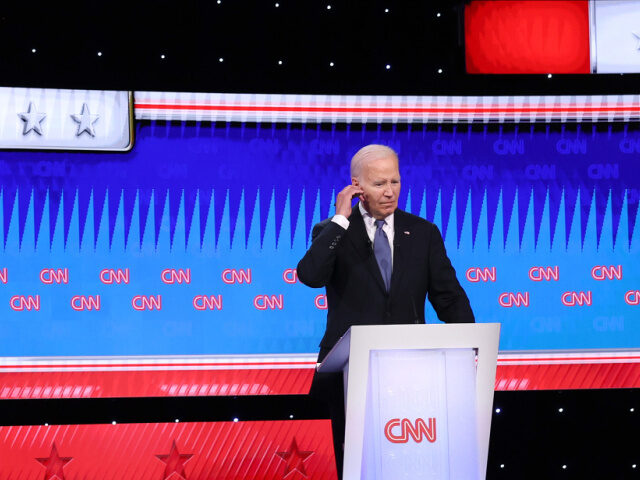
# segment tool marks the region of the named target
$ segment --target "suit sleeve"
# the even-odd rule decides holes
[[[342,226],[330,220],[326,220],[314,226],[312,233],[312,244],[304,256],[299,262],[297,268],[297,273],[298,277],[302,283],[308,286],[316,288],[324,287],[329,281],[333,273],[338,247],[346,231]]]
[[[433,225],[429,243],[429,280],[428,297],[440,320],[446,323],[474,323],[475,319],[467,295],[457,279],[455,270],[447,256],[442,236],[437,226]]]

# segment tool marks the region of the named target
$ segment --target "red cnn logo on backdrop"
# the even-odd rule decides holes
[[[227,269],[223,270],[221,277],[222,277],[222,281],[226,284],[244,283],[251,284],[252,280],[251,268],[245,269]]]
[[[100,281],[104,284],[111,284],[115,283],[119,284],[123,283],[125,284],[129,284],[129,268],[125,268],[124,270],[120,269],[105,269],[101,270],[99,275]]]
[[[327,298],[325,294],[320,294],[315,297],[314,301],[316,308],[323,310],[324,310],[328,309]]]
[[[285,269],[282,276],[285,283],[291,284],[295,284],[298,280],[297,274],[297,270],[289,268],[290,269]]]
[[[8,282],[8,270],[5,266],[5,268],[0,269],[0,283],[7,284]]]
[[[387,440],[393,443],[407,443],[410,436],[417,443],[421,443],[424,437],[433,444],[436,440],[436,419],[433,417],[429,417],[426,422],[421,418],[417,418],[414,426],[409,419],[405,418],[401,420],[397,418],[389,420],[384,427],[384,433]]]
[[[632,306],[639,305],[640,303],[640,290],[630,290],[625,293],[625,302],[629,305],[634,305]]]
[[[257,295],[254,299],[253,304],[255,308],[259,310],[276,309],[283,310],[283,295],[281,294],[279,295]]]
[[[55,283],[62,284],[60,283],[68,284],[68,268],[61,269],[57,269],[45,268],[40,271],[40,280],[45,284],[51,284]]]
[[[31,296],[15,295],[10,298],[10,305],[11,309],[15,311],[33,310],[40,311],[40,295]]]
[[[563,305],[571,307],[576,306],[584,306],[582,305],[591,306],[592,304],[592,291],[583,292],[567,291],[562,294],[561,299]]]
[[[622,265],[613,266],[594,266],[591,271],[591,275],[593,279],[600,281],[607,280],[611,280],[615,279],[620,280],[622,279]]]
[[[525,307],[529,307],[529,292],[525,292],[524,295],[520,292],[516,292],[515,294],[511,292],[503,292],[499,297],[499,304],[503,307],[509,308],[512,307],[519,307],[523,306]]]
[[[465,275],[467,280],[474,283],[481,282],[485,282],[489,281],[494,282],[496,281],[496,267],[492,267],[490,268],[486,267],[482,268],[476,267],[472,267],[467,270]]]
[[[190,284],[191,280],[191,275],[190,270],[188,267],[186,270],[180,269],[164,269],[161,273],[161,279],[163,283],[168,284],[184,284],[182,283]]]
[[[559,280],[559,266],[550,267],[552,266],[543,267],[539,266],[534,266],[529,269],[528,275],[531,280],[537,282],[544,281],[548,281],[552,280],[557,281]]]
[[[202,295],[196,295],[193,299],[192,303],[194,308],[199,311],[210,310],[222,310],[223,306],[223,299],[222,295],[208,295],[210,296]]]
[[[151,310],[162,310],[162,295],[155,295],[157,296],[149,295],[147,296],[143,295],[137,295],[132,298],[132,308],[138,311]]]
[[[92,295],[86,296],[76,295],[71,298],[71,306],[74,311],[95,310],[100,310],[100,295],[90,296]]]

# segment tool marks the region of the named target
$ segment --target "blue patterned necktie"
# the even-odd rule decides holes
[[[374,253],[387,291],[389,291],[392,268],[391,257],[391,251],[388,238],[382,227],[386,222],[383,220],[375,220],[376,230],[374,237]]]

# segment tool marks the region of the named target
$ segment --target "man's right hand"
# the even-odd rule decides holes
[[[342,215],[347,218],[351,215],[352,209],[352,203],[353,199],[360,196],[364,192],[360,187],[353,185],[348,185],[343,189],[339,192],[336,198],[336,214]]]

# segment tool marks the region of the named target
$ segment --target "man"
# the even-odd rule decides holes
[[[440,320],[446,322],[474,322],[474,317],[467,297],[446,254],[442,237],[436,225],[396,208],[401,187],[398,158],[394,150],[382,145],[368,145],[359,150],[351,160],[351,183],[338,194],[336,200],[336,215],[314,226],[312,234],[312,245],[298,264],[297,273],[301,282],[312,287],[326,287],[328,310],[326,332],[320,343],[319,362],[351,325],[424,323],[424,303],[427,295]],[[354,197],[360,200],[356,207],[351,208]]]
[[[311,246],[297,266],[297,275],[301,282],[311,287],[325,287],[328,307],[326,331],[320,343],[318,362],[321,362],[340,337],[353,325],[425,323],[424,306],[427,295],[440,320],[446,322],[475,322],[467,296],[457,280],[455,272],[447,256],[441,234],[435,224],[396,208],[401,186],[397,153],[384,145],[368,145],[359,150],[351,160],[351,183],[338,194],[336,200],[336,215],[314,226]],[[344,425],[342,406],[341,379],[324,374],[316,374],[309,394],[329,400],[334,427],[334,443],[339,472],[341,467],[341,449]],[[352,209],[352,200],[359,198],[358,205]]]

